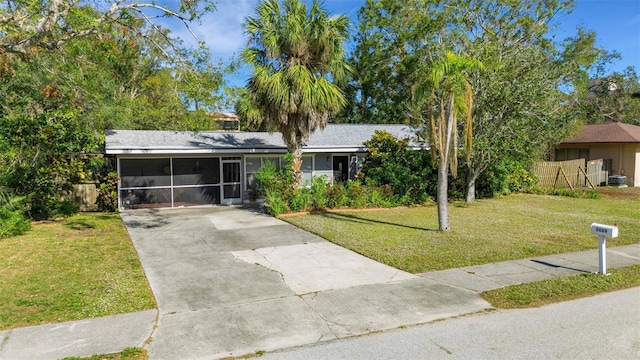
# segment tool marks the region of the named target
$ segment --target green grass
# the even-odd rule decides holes
[[[590,224],[594,222],[619,225],[620,238],[606,240],[608,247],[631,244],[640,242],[640,203],[636,200],[583,199],[553,196],[519,194],[495,199],[480,200],[470,205],[462,203],[450,204],[450,217],[452,232],[437,232],[437,209],[435,205],[411,208],[403,208],[380,211],[363,211],[316,214],[287,217],[282,219],[319,235],[332,242],[355,251],[375,260],[412,273],[416,273],[553,254],[587,250],[597,248],[597,237],[590,234]]]
[[[126,230],[117,214],[85,213],[63,220],[34,225],[33,230],[24,235],[0,240],[0,329],[5,329],[111,315],[155,308],[156,303]]]
[[[68,357],[60,360],[148,360],[148,355],[146,350],[141,348],[134,347],[130,347],[125,349],[119,353],[103,355],[93,355],[89,357]]]
[[[482,293],[481,296],[493,306],[501,308],[514,308],[537,307],[560,301],[565,301],[594,295],[600,293],[625,289],[640,286],[640,265],[635,265],[623,268],[610,269],[610,276],[605,276],[594,274],[583,274],[552,279],[531,283],[510,286]]]

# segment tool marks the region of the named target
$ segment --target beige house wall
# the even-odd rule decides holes
[[[629,145],[634,148],[632,151],[634,150],[633,159],[634,168],[632,173],[633,174],[633,178],[632,180],[628,180],[628,184],[633,186],[636,187],[640,187],[640,145]]]
[[[558,147],[561,149],[581,149],[589,148],[588,160],[603,159],[612,159],[612,170],[610,175],[626,175],[628,186],[640,187],[640,144],[625,144],[623,145],[567,145]]]

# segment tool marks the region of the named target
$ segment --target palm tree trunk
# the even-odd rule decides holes
[[[294,190],[300,187],[302,179],[301,165],[302,163],[302,144],[296,143],[294,147],[290,150],[293,156],[293,162],[292,167],[293,177],[294,183],[293,181]]]
[[[440,162],[440,165],[438,170],[437,199],[438,218],[439,228],[440,231],[449,231],[450,229],[448,206],[448,167],[443,158]]]
[[[446,120],[445,137],[445,141],[442,148],[438,173],[438,178],[437,201],[438,211],[439,231],[450,231],[450,227],[448,207],[448,175],[451,151],[452,138],[456,135],[454,132],[456,130],[454,126],[454,95],[450,94],[445,116]]]
[[[467,175],[466,184],[466,202],[469,203],[473,203],[475,200],[475,184],[478,177],[480,173],[480,171],[478,171],[472,167],[469,167],[469,171]]]

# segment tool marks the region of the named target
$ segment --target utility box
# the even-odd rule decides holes
[[[616,186],[625,186],[626,184],[626,176],[622,175],[611,175],[613,176],[609,176],[608,181],[609,185]]]

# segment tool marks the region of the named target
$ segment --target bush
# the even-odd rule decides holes
[[[328,179],[324,175],[319,177],[314,177],[312,180],[311,190],[312,198],[312,204],[314,208],[319,209],[325,209],[328,205],[327,187],[331,185],[327,184]]]
[[[528,163],[510,160],[506,160],[501,163],[494,164],[486,171],[479,178],[476,185],[476,191],[479,197],[492,197],[526,191],[535,184],[537,180],[534,174],[529,170],[530,166]]]
[[[327,208],[338,208],[343,207],[347,205],[349,201],[346,191],[345,187],[340,184],[335,184],[332,186],[327,187],[326,197],[327,199]]]
[[[277,191],[270,190],[265,192],[265,206],[268,213],[275,216],[291,211],[287,203]]]
[[[15,198],[3,197],[3,203],[0,207],[0,238],[3,238],[20,235],[25,233],[31,229],[31,224],[29,219],[24,216],[24,198]]]
[[[290,211],[290,204],[296,192],[293,187],[293,174],[291,165],[293,160],[292,155],[288,154],[285,157],[285,167],[279,170],[274,162],[267,162],[256,172],[255,176],[258,182],[257,186],[259,191],[266,196],[264,205],[269,213],[275,216],[286,212]],[[296,199],[298,207],[303,205],[304,199]]]
[[[299,188],[294,191],[294,194],[290,202],[290,206],[291,211],[299,212],[302,211],[307,211],[311,210],[313,205],[313,201],[312,196],[306,188]]]
[[[355,181],[349,180],[346,187],[346,194],[348,201],[348,206],[354,208],[363,208],[367,206],[368,202],[367,195],[364,187],[359,181]]]
[[[109,171],[100,181],[100,184],[98,190],[98,196],[96,202],[99,211],[106,212],[113,212],[117,210],[118,206],[117,202],[118,198],[117,190],[118,178],[117,172],[113,171]]]
[[[543,195],[562,196],[576,198],[601,199],[601,195],[596,191],[592,189],[574,189],[574,190],[563,188],[543,188],[536,186],[531,186],[523,192],[534,194]]]
[[[382,186],[387,186],[393,191],[394,201],[407,205],[422,203],[436,194],[437,184],[437,171],[431,165],[432,161],[429,151],[423,149],[419,150],[414,150],[408,147],[408,139],[398,140],[392,135],[383,131],[376,131],[372,138],[364,143],[370,153],[364,163],[359,179],[364,180],[367,186],[377,187]]]

